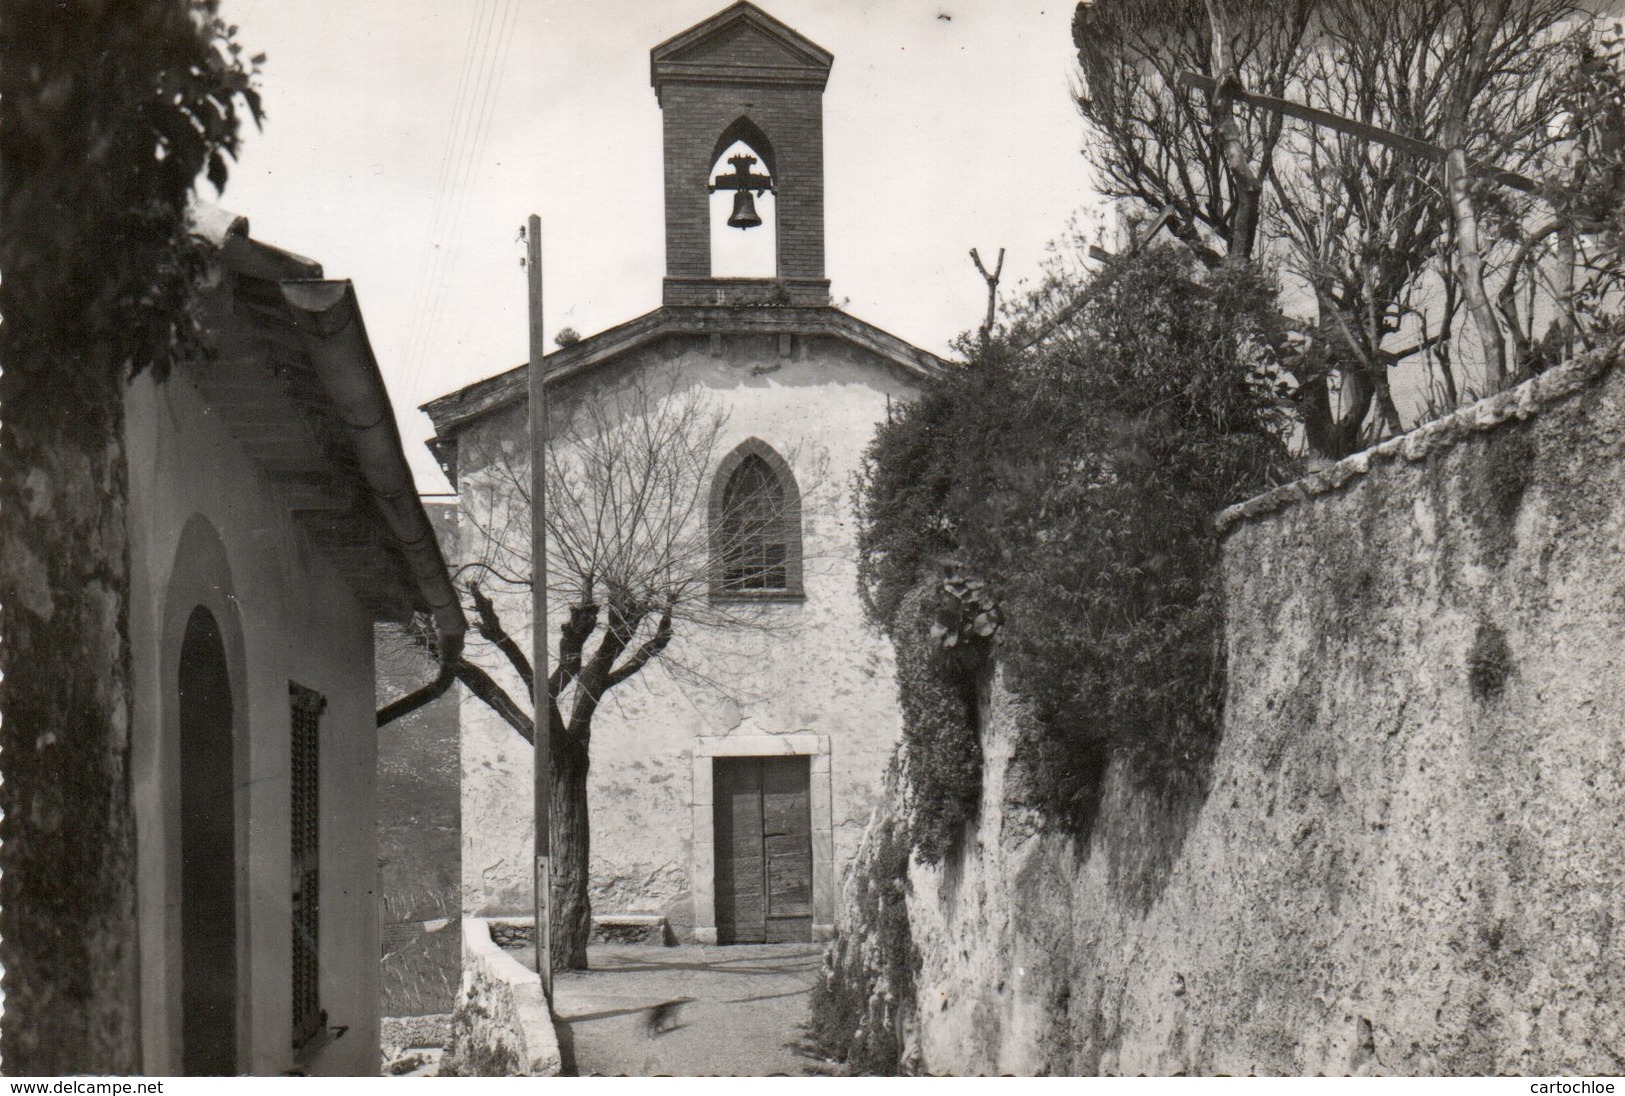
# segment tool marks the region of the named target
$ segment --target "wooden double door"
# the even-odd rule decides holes
[[[713,769],[717,927],[719,944],[800,942],[811,941],[812,911],[812,860],[808,757],[802,756],[715,758]]]

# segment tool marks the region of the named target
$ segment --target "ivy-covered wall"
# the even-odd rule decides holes
[[[906,918],[919,961],[913,984],[919,1067],[932,1073],[1313,1074],[1600,1074],[1625,1067],[1625,941],[1615,922],[1625,894],[1625,770],[1625,380],[1616,346],[1227,512],[1223,548],[1227,677],[1223,732],[1207,779],[1196,789],[1152,791],[1112,764],[1088,836],[1068,836],[1023,802],[1020,750],[1032,713],[995,675],[980,718],[984,775],[979,814],[940,866],[912,862]]]

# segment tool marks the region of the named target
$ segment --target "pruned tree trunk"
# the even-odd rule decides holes
[[[987,284],[988,296],[985,318],[980,330],[980,347],[985,355],[990,346],[993,327],[996,319],[997,295],[1006,250],[1001,247],[994,270],[990,273],[985,267],[976,248],[972,248],[969,253],[977,270]]]
[[[554,777],[552,803],[552,960],[555,971],[588,969],[587,946],[591,937],[592,914],[590,892],[590,838],[588,781],[590,762],[589,739],[555,733],[553,741]]]

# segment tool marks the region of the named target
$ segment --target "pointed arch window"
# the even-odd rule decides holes
[[[712,598],[770,599],[803,598],[800,496],[792,470],[782,456],[760,439],[752,437],[723,459],[713,483],[710,501],[712,556]]]

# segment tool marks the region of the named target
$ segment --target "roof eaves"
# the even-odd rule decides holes
[[[500,408],[526,395],[528,391],[528,363],[523,363],[422,404],[419,409],[429,415],[437,435],[444,436],[466,422]],[[595,334],[545,356],[542,362],[550,377],[572,375],[580,371],[584,363],[593,363],[641,344],[649,328],[657,327],[663,308],[657,308],[633,319]]]
[[[388,394],[368,338],[352,283],[347,280],[292,279],[281,282],[281,294],[293,323],[306,338],[311,359],[332,402],[332,410],[350,436],[365,483],[384,532],[398,545],[410,571],[418,601],[434,615],[443,660],[457,657],[467,624],[436,536],[423,507],[405,457]]]
[[[543,359],[549,383],[571,378],[667,334],[744,333],[820,334],[842,338],[919,377],[930,379],[951,375],[954,365],[834,306],[743,308],[723,306],[664,306],[548,355]],[[527,365],[522,364],[424,404],[419,408],[429,415],[438,437],[448,437],[467,423],[525,398],[528,393]]]

